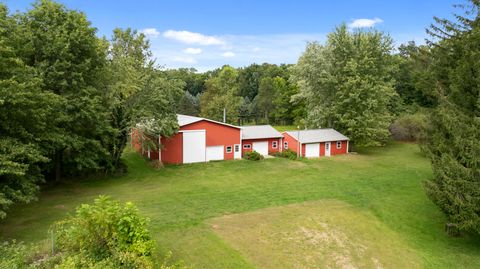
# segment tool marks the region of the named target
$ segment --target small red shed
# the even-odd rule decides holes
[[[202,162],[217,160],[241,159],[241,128],[236,126],[203,118],[184,115],[176,115],[180,128],[177,134],[169,138],[161,137],[160,142],[161,143],[160,152],[147,149],[143,154],[153,160],[159,160],[164,163],[175,164]],[[138,137],[138,132],[132,131],[132,144],[137,151],[141,150],[141,143]]]
[[[292,150],[296,152],[300,149],[300,155],[304,157],[309,157],[313,158],[323,156],[328,156],[341,154],[345,154],[348,152],[349,142],[349,138],[333,129],[316,129],[314,130],[287,131],[283,133],[283,148]]]
[[[282,134],[269,125],[259,125],[255,126],[242,126],[242,154],[253,150],[258,152],[263,155],[273,154],[273,153],[282,151]]]

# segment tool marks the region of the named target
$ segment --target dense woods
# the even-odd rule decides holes
[[[447,214],[449,225],[456,230],[480,232],[480,64],[480,34],[479,1],[472,0],[466,8],[466,15],[458,15],[456,22],[436,18],[430,30],[431,40],[422,46],[412,42],[396,47],[388,34],[371,29],[350,31],[343,23],[333,30],[325,43],[310,42],[296,64],[257,64],[236,68],[227,65],[202,74],[192,69],[165,70],[158,67],[152,57],[146,37],[132,29],[115,29],[110,38],[100,38],[84,13],[70,10],[54,1],[38,1],[27,12],[11,14],[4,4],[0,5],[0,219],[5,218],[9,207],[16,203],[25,203],[34,200],[41,182],[53,182],[98,173],[112,173],[122,167],[121,155],[126,146],[130,130],[135,126],[155,136],[171,136],[177,130],[176,113],[206,117],[221,122],[225,109],[227,122],[240,125],[255,124],[295,125],[301,128],[334,128],[350,137],[355,146],[383,146],[392,138],[421,141],[423,150],[432,161],[434,178],[425,183],[428,196]]]
[[[38,1],[28,12],[10,15],[5,5],[0,4],[0,86],[0,217],[4,218],[8,207],[17,202],[28,202],[34,199],[40,183],[44,181],[57,181],[66,177],[76,177],[98,172],[106,173],[113,172],[120,166],[120,156],[126,144],[131,127],[140,124],[147,127],[152,134],[169,136],[177,130],[175,107],[182,94],[183,82],[164,78],[157,71],[151,57],[148,42],[143,35],[129,29],[116,29],[110,41],[96,36],[96,30],[88,21],[85,14],[67,9],[62,5],[49,1]]]

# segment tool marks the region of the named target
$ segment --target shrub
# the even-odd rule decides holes
[[[289,149],[287,149],[280,152],[276,152],[275,155],[276,157],[287,158],[293,160],[297,159],[297,153]]]
[[[138,210],[132,203],[128,202],[124,205],[105,196],[101,196],[95,200],[93,205],[84,204],[77,208],[76,214],[66,220],[58,222],[53,226],[53,231],[55,235],[55,243],[58,249],[62,252],[79,255],[70,256],[66,262],[79,265],[86,260],[86,262],[101,263],[105,267],[112,266],[118,268],[153,268],[151,255],[155,245],[146,228],[148,220],[138,215]]]
[[[77,208],[75,215],[54,224],[51,229],[54,235],[54,253],[52,253],[52,242],[48,240],[38,244],[29,246],[13,241],[0,244],[0,268],[28,268],[45,269],[49,268],[66,269],[76,268],[95,269],[136,268],[141,268],[145,269],[152,268],[171,269],[184,268],[182,264],[172,262],[170,252],[166,257],[163,263],[153,261],[152,254],[155,245],[146,228],[147,220],[139,215],[136,207],[131,203],[122,204],[107,197],[101,195],[92,205],[84,204]]]
[[[252,152],[245,152],[243,158],[247,160],[257,161],[262,159],[265,157],[259,153],[255,151],[250,151]]]
[[[14,241],[9,242],[4,242],[0,244],[0,268],[25,268],[26,264],[28,253],[27,247],[22,243],[18,243]]]
[[[426,120],[425,115],[419,113],[414,114],[402,116],[396,120],[390,125],[389,130],[391,134],[393,139],[401,141],[418,141],[424,128]]]

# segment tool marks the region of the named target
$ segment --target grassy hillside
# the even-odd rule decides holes
[[[81,182],[68,183],[43,190],[38,202],[14,208],[0,227],[3,238],[15,238],[27,241],[35,241],[48,238],[47,229],[52,222],[64,217],[81,203],[89,202],[102,193],[124,201],[133,201],[151,221],[150,229],[158,243],[160,254],[172,249],[175,257],[195,268],[254,268],[262,265],[266,255],[278,256],[280,250],[273,250],[262,257],[253,256],[242,247],[248,244],[263,250],[254,237],[229,238],[223,231],[233,231],[237,226],[247,222],[252,215],[265,221],[264,225],[270,225],[271,214],[277,214],[283,225],[268,230],[278,232],[267,244],[274,245],[286,239],[285,235],[292,231],[289,227],[309,227],[320,233],[323,226],[311,224],[323,219],[338,227],[347,240],[365,245],[371,255],[364,260],[358,261],[358,253],[349,258],[355,266],[368,265],[376,259],[383,265],[398,265],[396,256],[403,257],[422,268],[480,268],[480,238],[469,236],[458,238],[447,237],[443,231],[444,218],[440,211],[427,199],[422,188],[422,180],[431,177],[431,170],[428,162],[414,144],[395,143],[384,148],[361,150],[359,154],[297,161],[275,158],[257,162],[243,161],[228,161],[166,167],[158,170],[151,168],[135,152],[127,151],[124,156],[129,168],[128,175],[114,178],[85,180]],[[342,204],[347,209],[331,214],[331,206],[321,207],[325,201]],[[349,213],[360,225],[344,225]],[[304,202],[320,203],[318,210],[311,206],[304,207],[297,205]],[[240,231],[249,235],[261,232],[252,227]],[[292,212],[283,208],[298,207],[295,217],[285,219]],[[221,220],[231,215],[236,221],[227,222]],[[308,215],[312,215],[311,223],[305,223]],[[329,255],[324,250],[318,250],[323,255]],[[311,249],[297,255],[310,253]],[[245,217],[235,217],[243,213]]]

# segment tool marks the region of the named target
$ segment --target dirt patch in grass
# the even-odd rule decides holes
[[[342,202],[327,200],[263,209],[257,211],[220,217],[209,221],[211,229],[253,264],[261,268],[408,268],[420,268],[421,264],[419,259],[400,237],[372,215]]]

